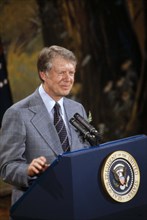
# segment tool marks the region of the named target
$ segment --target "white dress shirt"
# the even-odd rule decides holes
[[[54,106],[56,102],[48,95],[44,89],[42,83],[39,87],[39,93],[45,105],[50,116],[52,120],[53,123],[54,117]],[[69,127],[68,129],[66,118],[65,112],[63,104],[63,98],[61,98],[58,102],[60,106],[60,113],[62,117],[66,127],[67,133],[69,138],[69,142],[70,142]]]

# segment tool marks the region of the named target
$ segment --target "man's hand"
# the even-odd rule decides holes
[[[27,171],[29,176],[31,176],[31,177],[41,173],[43,172],[48,168],[49,164],[47,164],[47,161],[45,157],[44,156],[40,156],[40,157],[33,159],[29,166],[28,165],[28,169]]]

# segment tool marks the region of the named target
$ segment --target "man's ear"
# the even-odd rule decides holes
[[[39,74],[41,79],[44,81],[46,80],[46,73],[42,71],[40,71]]]

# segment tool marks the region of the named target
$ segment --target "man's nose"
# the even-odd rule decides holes
[[[71,79],[70,73],[68,72],[67,71],[64,75],[64,79],[69,80]]]

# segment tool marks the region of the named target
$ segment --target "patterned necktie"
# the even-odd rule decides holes
[[[55,106],[54,107],[54,124],[58,134],[59,138],[60,139],[63,150],[64,151],[68,151],[69,149],[69,144],[66,128],[64,122],[61,115],[60,114],[60,105],[56,102]]]

